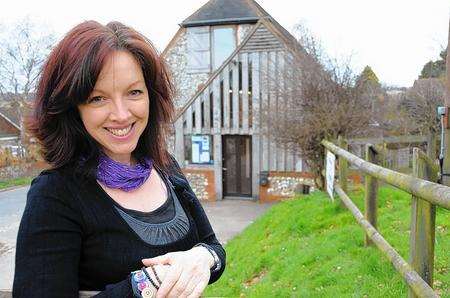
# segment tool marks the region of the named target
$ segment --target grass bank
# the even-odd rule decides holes
[[[0,181],[0,190],[5,189],[11,187],[18,186],[22,186],[30,184],[33,178],[34,177],[20,177],[22,178],[18,178],[5,181]]]
[[[356,222],[350,212],[341,208],[337,202],[331,203],[324,192],[315,192],[310,195],[279,203],[226,245],[228,263],[226,269],[220,280],[206,289],[205,296],[246,297],[407,297],[407,285],[391,264],[377,248],[364,248],[364,232]],[[409,255],[409,237],[410,197],[406,192],[384,186],[379,193],[379,230],[391,245],[407,260]],[[442,297],[450,297],[450,212],[438,207],[436,226],[435,288]],[[363,210],[363,191],[357,188],[351,196],[354,202]]]

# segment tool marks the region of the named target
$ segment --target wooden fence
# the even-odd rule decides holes
[[[370,144],[366,144],[366,161],[348,152],[345,140],[339,138],[339,147],[324,139],[321,144],[329,151],[338,156],[339,178],[334,187],[343,204],[353,215],[366,232],[365,241],[366,246],[375,244],[388,258],[409,286],[409,297],[438,297],[432,288],[433,282],[436,205],[450,210],[450,187],[438,184],[439,168],[430,157],[417,148],[413,148],[413,176],[400,173],[377,165],[380,161],[383,152],[375,146]],[[398,253],[382,236],[377,230],[377,203],[378,181],[383,181],[404,190],[412,195],[410,257],[409,263],[404,260]],[[365,197],[365,216],[356,206],[347,195],[347,171],[348,163],[356,167],[366,175],[365,184],[366,188]]]

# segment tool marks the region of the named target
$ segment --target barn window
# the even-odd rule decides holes
[[[190,73],[210,72],[210,35],[209,26],[205,26],[203,27],[196,27],[188,28],[187,35],[187,68]]]
[[[233,27],[216,27],[218,28],[213,28],[212,33],[212,42],[213,48],[212,52],[213,66],[213,70],[214,70],[221,66],[224,61],[232,54],[236,47],[236,36],[235,31]]]

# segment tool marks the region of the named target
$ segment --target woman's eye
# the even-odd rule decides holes
[[[139,95],[143,93],[142,90],[133,90],[128,93],[132,96],[136,96]]]
[[[89,101],[86,102],[90,103],[94,103],[102,101],[104,98],[101,96],[97,96],[93,97],[87,100]]]

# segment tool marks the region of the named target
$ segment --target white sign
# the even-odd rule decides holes
[[[327,150],[326,151],[326,185],[327,191],[331,199],[334,200],[333,194],[334,188],[335,165],[335,155]]]
[[[192,143],[192,155],[191,157],[192,163],[209,163],[211,158],[210,153],[210,137],[207,135],[194,135],[191,137]]]

